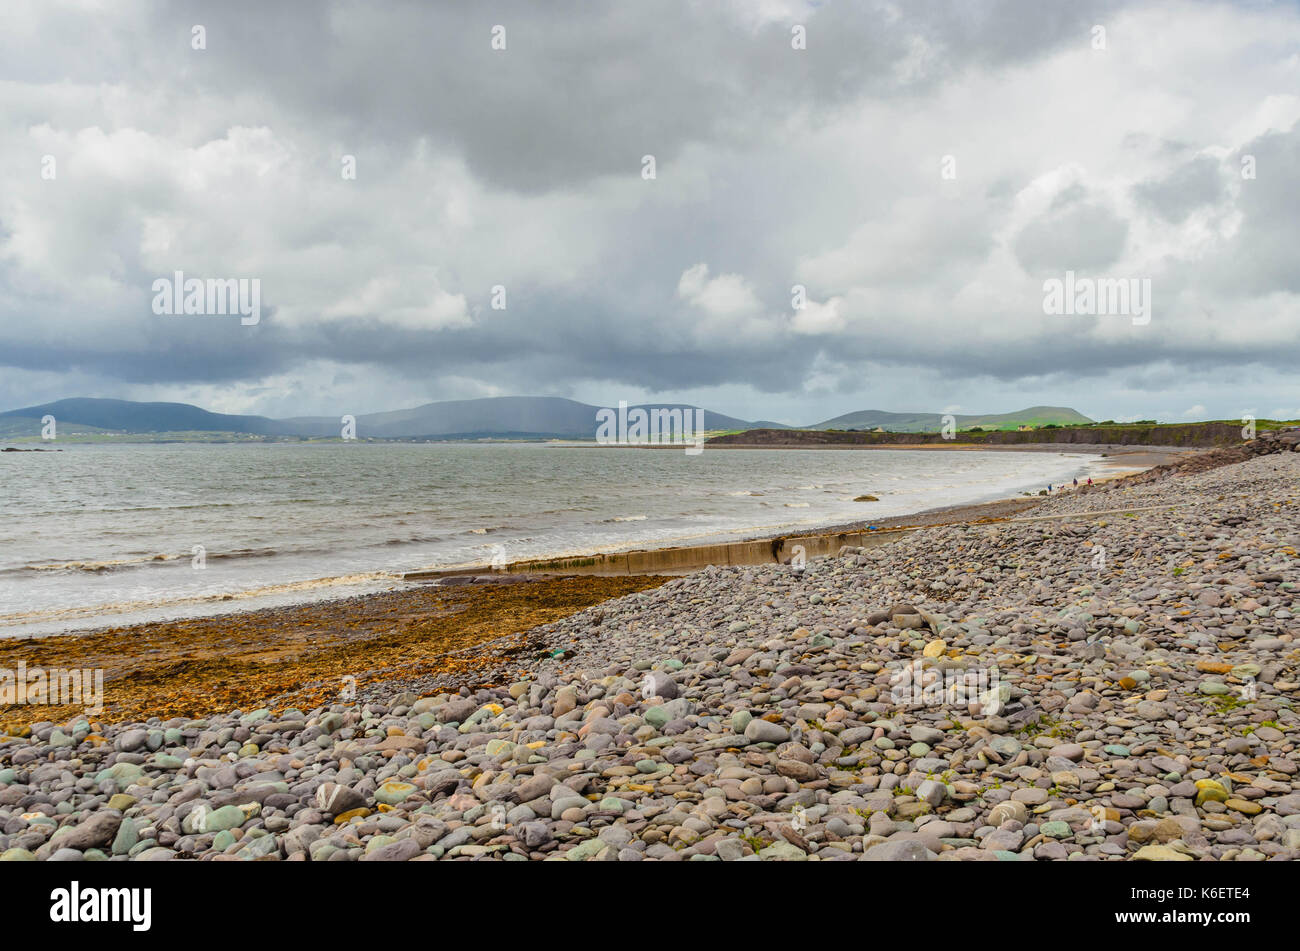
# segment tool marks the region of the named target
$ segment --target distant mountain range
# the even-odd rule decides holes
[[[229,433],[266,437],[338,438],[341,428],[340,417],[299,417],[286,419],[214,413],[189,404],[86,398],[74,398],[0,413],[0,436],[39,436],[42,416],[53,416],[62,432],[94,434]],[[356,435],[360,438],[418,439],[531,438],[592,438],[596,434],[598,406],[556,397],[501,397],[431,403],[409,409],[356,416]],[[848,414],[812,426],[792,427],[768,421],[748,421],[704,409],[704,428],[709,431],[759,429],[877,429],[893,432],[933,432],[942,427],[941,413],[892,413],[870,410]],[[1013,413],[980,416],[956,415],[957,427],[1014,428],[1017,424],[1032,425],[1087,423],[1091,421],[1072,409],[1040,406]],[[642,404],[643,409],[697,409],[689,404]]]
[[[550,397],[503,397],[429,403],[416,408],[356,416],[357,438],[593,438],[596,432],[598,407],[567,399]],[[286,419],[214,413],[184,403],[150,403],[121,400],[76,398],[0,413],[0,433],[11,435],[39,435],[41,418],[49,414],[68,432],[111,432],[136,434],[221,432],[274,437],[338,437],[341,430],[341,417],[298,417]],[[704,426],[709,431],[760,428],[785,428],[781,423],[746,421],[705,409]],[[641,408],[695,410],[687,404],[648,404]]]

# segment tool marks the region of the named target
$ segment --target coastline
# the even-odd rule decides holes
[[[957,464],[955,468],[1000,469],[1002,493],[968,477],[937,480],[954,484],[946,492],[960,502],[944,506],[945,496],[931,491],[894,496],[898,482],[883,484],[884,505],[849,501],[860,492],[877,491],[875,478],[844,484],[843,474],[892,468],[894,464],[857,464],[844,456],[828,467],[841,474],[839,493],[814,500],[811,512],[796,505],[752,508],[720,508],[727,516],[700,521],[670,520],[671,528],[646,530],[635,524],[601,537],[567,539],[562,525],[548,542],[544,529],[524,549],[515,551],[507,537],[505,552],[514,572],[561,571],[594,574],[679,573],[712,564],[759,564],[772,559],[772,544],[798,537],[809,556],[834,552],[843,544],[876,544],[858,539],[868,531],[935,522],[935,509],[971,510],[971,517],[981,517],[972,506],[1003,500],[999,495],[1023,492],[1035,479],[1030,470],[1065,478],[1121,464],[1150,464],[1166,454],[1145,458],[1128,451],[1109,460],[1067,447],[1039,466],[1025,456],[971,466]],[[90,575],[85,599],[48,599],[0,618],[4,626],[0,639],[79,635],[128,625],[242,614],[267,608],[334,601],[357,595],[395,590],[412,582],[491,572],[486,545],[469,545],[462,551],[415,560],[394,548],[399,564],[388,563],[388,547],[377,547],[372,558],[334,564],[303,560],[262,579],[248,572],[249,561],[231,564],[244,569],[243,574],[221,585],[194,586],[177,577],[169,588],[163,575],[140,580],[159,592],[155,600],[147,587],[131,588],[111,571]],[[788,478],[812,478],[819,456],[804,461],[797,454],[770,464],[756,456],[739,469],[807,470]],[[903,451],[899,457],[933,471],[948,471],[950,465]],[[402,536],[403,528],[371,528],[368,543]],[[189,558],[185,555],[164,559],[169,566]],[[758,485],[762,492],[729,494],[770,494],[770,486]],[[774,557],[789,558],[792,552],[777,549]],[[9,604],[22,604],[19,589]],[[333,544],[347,545],[335,531]],[[734,462],[735,456],[718,459],[718,464]]]
[[[152,711],[159,715],[195,715],[201,683],[214,682],[230,707],[325,700],[337,684],[322,679],[328,670],[336,679],[355,666],[347,655],[358,643],[393,638],[416,644],[407,662],[412,669],[443,662],[450,651],[514,636],[554,619],[552,607],[567,604],[574,612],[605,599],[648,588],[711,564],[721,566],[789,563],[794,546],[801,545],[807,558],[834,556],[844,547],[888,545],[921,528],[960,524],[980,524],[1023,517],[1050,497],[1019,497],[940,507],[875,520],[814,527],[789,534],[766,533],[733,542],[625,550],[519,563],[496,572],[487,564],[407,573],[396,586],[378,591],[123,624],[108,623],[61,633],[0,639],[0,668],[14,668],[20,660],[50,667],[103,667],[107,692],[118,697],[105,711],[105,720],[129,718]],[[1110,460],[1117,472],[1096,482],[1121,479],[1181,453],[1132,451]],[[472,609],[480,627],[468,643],[448,636],[441,628],[444,618]],[[0,724],[20,726],[55,712],[37,707],[8,707]],[[402,663],[384,663],[361,673],[360,687],[403,674]],[[447,672],[487,671],[501,657],[488,653],[447,666]],[[429,627],[430,637],[411,642],[406,634],[420,624]],[[314,686],[294,691],[291,684],[304,678]],[[391,659],[387,645],[378,654]]]
[[[920,527],[1001,520],[1020,515],[1054,496],[1018,496],[926,508],[911,513],[802,527],[784,532],[763,532],[738,539],[648,548],[628,548],[525,560],[507,565],[506,572],[545,576],[571,574],[598,575],[681,574],[713,565],[752,565],[789,562],[795,545],[803,547],[805,557],[820,557],[836,553],[844,545],[873,546],[894,541],[904,533]],[[1137,474],[1201,451],[1166,447],[1115,447],[1094,454],[1106,457],[1106,465],[1116,471],[1093,479],[1095,485]],[[487,564],[469,564],[405,573],[404,580],[428,581],[482,575],[492,570]],[[985,450],[982,446],[915,446],[821,447],[817,448],[930,449],[938,451]],[[1035,451],[1089,455],[1044,444]],[[735,449],[795,449],[812,447],[731,446]],[[1018,451],[1023,447],[986,447]],[[1084,485],[1064,491],[1088,491]]]

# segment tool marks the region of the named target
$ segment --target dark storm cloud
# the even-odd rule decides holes
[[[575,186],[595,176],[634,174],[647,153],[668,164],[691,142],[742,144],[777,140],[786,121],[799,111],[811,111],[813,120],[865,97],[920,96],[971,67],[996,68],[1044,57],[1064,43],[1078,43],[1098,17],[1120,6],[1110,1],[1046,6],[1031,0],[952,4],[949,0],[922,0],[902,5],[835,2],[753,26],[737,13],[747,5],[664,0],[652,3],[532,2],[273,5],[243,0],[214,8],[209,4],[166,5],[149,26],[152,50],[169,49],[152,73],[158,83],[177,73],[197,91],[262,93],[269,114],[289,112],[365,142],[401,142],[423,136],[462,155],[475,175],[494,186],[531,192]],[[191,22],[207,26],[210,57],[196,59],[166,38],[184,34]],[[798,23],[807,27],[807,55],[791,55],[791,28]],[[917,68],[900,75],[898,67],[923,48],[930,53]],[[491,49],[491,30],[505,27],[506,50]]]

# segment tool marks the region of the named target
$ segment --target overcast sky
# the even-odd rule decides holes
[[[278,415],[366,413],[441,399],[548,394],[592,402],[687,401],[745,418],[809,423],[854,410],[1004,412],[1035,404],[1069,405],[1097,419],[1300,416],[1300,10],[1295,3],[737,0],[214,3],[6,0],[0,6],[0,410],[71,396],[179,400],[221,411]],[[259,279],[262,321],[153,314],[151,283],[178,270],[190,277]],[[1044,313],[1044,281],[1078,275],[1151,281],[1151,320]],[[807,306],[792,307],[793,285],[806,287]],[[493,285],[505,287],[505,309],[492,308]]]

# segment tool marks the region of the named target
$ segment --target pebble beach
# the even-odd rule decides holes
[[[363,684],[355,697],[307,709],[279,704],[182,716],[37,721],[0,738],[0,861],[530,861],[1270,861],[1300,858],[1300,623],[1296,618],[1300,565],[1300,453],[1286,451],[1206,467],[1174,466],[1046,498],[1009,518],[920,528],[891,544],[792,565],[713,567],[592,605],[475,650],[495,655],[495,666],[458,679],[454,665]]]

